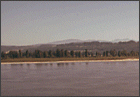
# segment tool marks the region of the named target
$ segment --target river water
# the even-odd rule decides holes
[[[139,96],[139,61],[124,61],[120,62],[91,62],[59,63],[46,63],[34,64],[36,63],[28,64],[2,64],[1,67],[1,96]]]

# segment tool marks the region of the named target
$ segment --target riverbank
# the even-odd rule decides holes
[[[31,61],[27,60],[29,61],[24,60],[23,62],[22,60],[20,61],[15,60],[17,61],[9,61],[11,62],[5,61],[6,62],[1,61],[1,64],[23,64],[38,63],[62,63],[77,62],[108,62],[123,61],[139,61],[139,58],[122,58],[118,59],[120,58],[116,59],[118,58],[114,59],[112,58],[108,59],[110,58],[106,59],[89,59],[85,58],[80,60],[79,58],[79,60],[77,59],[73,60],[75,59],[72,60],[71,58],[71,61],[69,57],[69,60],[49,60],[51,61],[48,60],[44,61],[46,60],[41,61],[43,60],[35,60],[33,61],[29,60]],[[58,57],[57,59],[59,59]]]

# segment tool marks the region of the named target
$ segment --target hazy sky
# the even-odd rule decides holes
[[[86,40],[90,39],[97,40],[108,40],[108,41],[116,39],[122,39],[127,38],[132,39],[138,41],[139,39],[139,1],[1,1],[1,45],[26,45],[42,43],[46,43],[60,40],[69,39],[77,39]]]

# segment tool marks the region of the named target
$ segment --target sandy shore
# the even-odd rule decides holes
[[[118,60],[82,60],[68,61],[52,61],[48,62],[50,61],[44,62],[1,62],[1,64],[23,64],[36,63],[63,63],[76,62],[110,62],[123,61],[139,61],[139,59],[120,59]]]

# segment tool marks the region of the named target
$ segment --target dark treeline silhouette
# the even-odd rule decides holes
[[[27,52],[21,52],[21,50],[17,51],[9,51],[8,53],[2,52],[1,53],[1,59],[12,58],[26,58],[24,57],[29,58],[55,58],[70,57],[106,57],[113,56],[111,57],[120,56],[118,57],[125,56],[139,56],[139,52],[135,51],[131,50],[133,51],[127,52],[127,50],[118,51],[118,53],[115,49],[108,51],[104,51],[102,55],[100,52],[96,52],[95,56],[93,53],[94,52],[89,52],[86,48],[85,51],[81,52],[82,51],[77,51],[71,50],[71,51],[60,49],[62,50],[57,49],[56,51],[52,51],[52,50],[42,52],[41,50],[36,50],[32,53],[27,50],[25,51]]]

